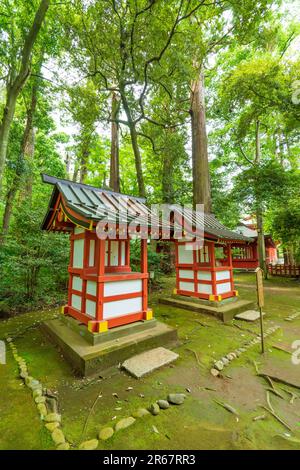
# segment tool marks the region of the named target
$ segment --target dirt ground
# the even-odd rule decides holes
[[[188,396],[182,406],[174,406],[156,416],[150,415],[136,421],[130,428],[118,432],[108,441],[98,443],[100,449],[300,449],[300,366],[292,363],[292,342],[300,339],[300,315],[292,321],[285,320],[286,316],[300,311],[300,289],[298,281],[274,279],[266,281],[265,328],[279,324],[280,328],[266,339],[266,351],[264,358],[260,353],[260,344],[254,345],[228,366],[220,377],[215,378],[210,373],[213,362],[254,338],[259,332],[259,322],[249,323],[235,320],[225,325],[215,318],[206,315],[173,308],[158,303],[158,297],[170,293],[175,283],[174,277],[163,278],[164,288],[149,295],[157,319],[177,328],[181,344],[176,348],[179,358],[177,362],[140,380],[135,380],[118,369],[90,380],[77,378],[59,353],[40,331],[39,322],[57,315],[57,310],[24,314],[0,322],[0,339],[10,334],[14,339],[20,355],[25,358],[31,375],[57,394],[64,433],[73,448],[77,448],[80,442],[96,437],[99,430],[106,425],[113,425],[120,418],[127,417],[139,407],[145,407],[173,392],[184,392]],[[16,362],[8,350],[6,365],[0,365],[0,449],[54,449],[51,438],[38,414],[30,392],[19,377]],[[235,278],[241,298],[255,299],[254,274],[237,274]],[[272,385],[256,372],[262,372],[277,378],[272,383],[277,393],[269,391],[270,400],[274,411],[284,424],[263,408],[267,406],[267,391]],[[235,414],[226,409],[227,405],[235,409]],[[264,419],[252,419],[264,415]],[[294,387],[286,384],[293,383]]]

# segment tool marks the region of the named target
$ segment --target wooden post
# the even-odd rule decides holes
[[[97,271],[97,276],[101,278],[101,280],[97,282],[97,294],[96,317],[96,321],[99,321],[98,322],[103,320],[103,306],[104,286],[104,282],[103,278],[105,270],[105,240],[99,239],[98,240],[98,255],[96,258],[98,262]]]
[[[264,305],[264,296],[263,283],[263,279],[264,271],[260,267],[255,270],[256,275],[257,291],[257,301],[260,313],[260,320],[261,340],[261,349],[262,355],[264,352],[264,340],[263,321],[263,317],[262,308]]]
[[[148,272],[148,266],[147,245],[147,239],[145,239],[141,238],[141,273],[143,274],[147,274]],[[147,277],[143,277],[142,281],[142,285],[143,289],[142,290],[143,294],[142,301],[142,308],[143,312],[147,313],[148,301],[148,281]]]

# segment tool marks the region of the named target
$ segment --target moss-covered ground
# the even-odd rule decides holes
[[[265,320],[266,327],[276,324],[282,328],[267,338],[265,356],[260,355],[260,345],[253,346],[230,364],[219,378],[212,377],[210,371],[213,361],[241,346],[259,333],[259,322],[249,323],[235,320],[225,325],[215,318],[159,304],[158,297],[170,293],[175,283],[174,277],[163,278],[163,288],[150,294],[150,302],[158,319],[177,328],[181,344],[176,350],[180,357],[174,365],[161,369],[138,381],[117,370],[91,380],[75,378],[69,366],[54,347],[45,338],[38,327],[39,322],[57,315],[57,310],[24,314],[0,322],[0,339],[10,334],[14,339],[20,355],[26,359],[30,374],[57,394],[65,436],[75,449],[81,441],[96,437],[98,430],[105,425],[112,425],[120,418],[128,416],[139,407],[146,407],[159,398],[165,398],[169,392],[185,392],[187,397],[183,406],[174,406],[155,417],[150,415],[139,420],[126,430],[117,432],[111,440],[98,444],[101,449],[300,449],[300,398],[290,403],[291,391],[300,397],[300,389],[274,381],[283,398],[270,393],[271,401],[275,412],[288,424],[288,429],[261,407],[266,404],[266,390],[271,387],[264,378],[257,375],[256,370],[271,370],[280,375],[281,371],[293,381],[300,381],[300,365],[292,365],[290,353],[276,348],[290,349],[292,342],[300,337],[300,316],[292,322],[286,322],[285,316],[300,310],[300,289],[298,281],[274,279],[265,282],[266,315]],[[18,375],[17,365],[8,349],[6,365],[0,365],[0,449],[50,449],[54,448],[49,434],[39,417],[29,389],[24,386]],[[253,274],[237,274],[235,278],[241,298],[255,299],[255,280]],[[220,405],[220,401],[226,403],[237,411],[238,417]],[[265,419],[257,420],[252,419],[265,414]]]

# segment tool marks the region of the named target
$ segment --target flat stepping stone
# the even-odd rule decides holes
[[[179,356],[179,355],[167,349],[162,347],[156,348],[137,355],[125,361],[121,366],[130,374],[136,378],[140,378],[165,365],[167,365],[176,360]]]
[[[238,319],[251,322],[258,320],[260,318],[260,314],[259,311],[253,310],[248,310],[246,311],[235,315],[235,319]],[[266,313],[263,313],[263,317],[265,314]]]

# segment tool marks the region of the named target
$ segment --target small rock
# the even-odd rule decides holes
[[[25,380],[28,376],[28,372],[25,371],[21,371],[20,373],[20,377]]]
[[[116,423],[115,427],[115,431],[118,431],[126,428],[130,426],[136,421],[135,418],[131,417],[126,418],[122,419]]]
[[[47,413],[47,409],[45,405],[46,404],[40,403],[38,405],[37,403],[37,408],[42,416],[45,417],[46,417]]]
[[[143,408],[140,408],[134,412],[132,413],[134,414],[132,414],[134,418],[140,418],[144,416],[149,415],[150,413],[147,409]]]
[[[114,433],[114,431],[112,427],[108,427],[101,429],[101,431],[99,433],[99,439],[105,441],[112,437]]]
[[[5,340],[9,343],[11,343],[13,341],[11,337],[9,337]]]
[[[28,387],[29,385],[29,384],[33,379],[34,381],[33,377],[29,376],[25,379],[25,383]]]
[[[54,429],[58,428],[60,425],[60,423],[56,422],[49,422],[51,423],[46,423],[45,426],[51,433],[55,430]]]
[[[179,405],[183,404],[185,399],[185,394],[179,393],[175,393],[177,394],[169,394],[167,398],[168,402],[172,404]]]
[[[46,401],[46,398],[43,396],[37,396],[34,400],[36,404],[43,403],[47,402]]]
[[[164,409],[168,409],[170,405],[168,401],[166,400],[158,400],[157,403],[160,408],[164,410]]]
[[[59,422],[60,424],[61,420],[61,415],[57,413],[50,413],[46,415],[45,420],[47,422]]]
[[[210,373],[215,377],[219,376],[220,374],[220,373],[217,369],[213,368],[210,370]]]
[[[53,442],[57,445],[65,443],[65,438],[63,433],[59,428],[55,428],[51,435]]]
[[[43,396],[42,395],[42,390],[40,389],[35,389],[37,390],[33,390],[32,395],[34,399],[37,397]]]
[[[69,450],[70,448],[70,444],[67,442],[66,442],[59,444],[56,448],[56,450]]]
[[[221,360],[224,366],[225,366],[229,364],[229,360],[225,357],[222,357]]]
[[[224,368],[224,365],[222,361],[216,361],[216,363],[214,365],[215,368],[220,371]]]
[[[90,439],[92,440],[82,442],[79,447],[80,450],[93,450],[97,449],[99,441],[96,439]]]
[[[156,403],[154,403],[150,405],[149,410],[151,414],[155,416],[159,414],[160,410],[160,408],[158,404]]]

